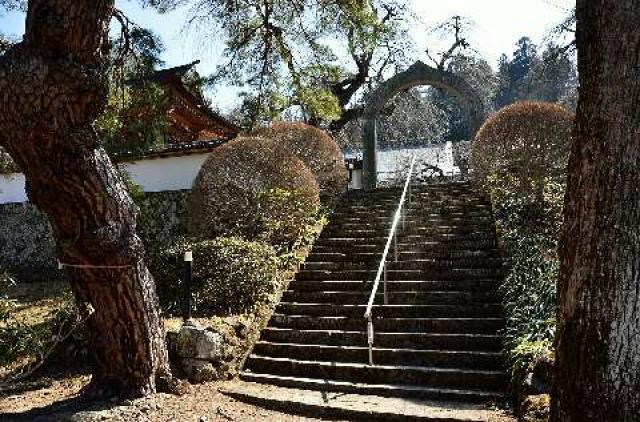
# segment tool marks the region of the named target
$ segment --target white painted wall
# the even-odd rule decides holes
[[[149,159],[132,162],[125,162],[120,164],[120,167],[128,173],[137,185],[138,184],[146,192],[158,192],[191,189],[194,181],[204,162],[211,153],[202,153],[183,156]]]
[[[202,165],[210,153],[204,153],[181,156],[148,159],[131,162],[125,162],[118,164],[122,169],[129,173],[134,182],[140,186],[146,192],[157,192],[190,189]],[[0,204],[9,203],[20,203],[28,201],[25,191],[25,180],[23,174],[17,173],[8,176],[0,175]]]

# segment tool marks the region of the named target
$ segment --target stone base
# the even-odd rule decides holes
[[[223,366],[228,355],[228,347],[221,334],[207,327],[203,327],[192,321],[188,321],[177,333],[172,333],[167,335],[168,348],[173,362],[177,370],[192,383],[198,383],[220,379],[219,368]]]

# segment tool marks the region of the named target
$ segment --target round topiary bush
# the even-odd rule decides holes
[[[574,115],[557,104],[537,102],[520,102],[504,108],[489,118],[480,130],[472,144],[470,162],[473,177],[487,189],[491,196],[496,216],[505,230],[515,229],[528,233],[543,233],[553,237],[559,232],[562,224],[562,212],[566,172],[571,145]]]
[[[509,176],[515,178],[523,191],[536,190],[546,177],[564,177],[566,171],[571,144],[574,119],[574,114],[555,103],[535,102],[519,102],[502,109],[489,118],[478,132],[472,145],[470,163],[474,178],[483,183],[492,175]]]
[[[275,246],[289,246],[299,239],[316,220],[319,204],[319,189],[314,175],[300,159],[288,154],[273,141],[254,137],[241,137],[215,149],[202,167],[196,179],[187,203],[189,229],[192,235],[209,239],[219,236],[240,236],[253,240],[263,240]]]
[[[191,250],[193,254],[193,276],[194,310],[196,314],[203,315],[249,312],[275,292],[277,285],[277,276],[278,262],[274,248],[262,242],[255,242],[233,237],[221,237],[213,240],[199,241],[179,241],[158,253],[152,260],[152,272],[155,278],[159,297],[163,308],[170,313],[181,312],[184,292],[183,279],[183,256],[185,251]]]
[[[326,132],[318,128],[303,123],[293,122],[275,122],[271,127],[256,129],[252,135],[274,140],[277,144],[301,159],[311,170],[315,176],[322,192],[336,195],[344,189],[348,181],[348,174],[345,166],[344,157],[340,148],[334,139]]]

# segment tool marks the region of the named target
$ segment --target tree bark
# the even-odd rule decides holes
[[[569,165],[568,191],[565,200],[565,228],[560,250],[561,270],[559,289],[556,375],[552,400],[552,420],[566,422],[611,421],[640,421],[640,30],[640,0],[577,0],[577,42],[580,78],[580,93],[573,149]]]
[[[136,208],[131,199],[122,178],[102,148],[92,124],[104,109],[107,95],[108,26],[113,12],[113,0],[29,0],[24,40],[0,57],[0,142],[25,172],[29,199],[48,216],[53,228],[59,261],[81,267],[68,267],[67,272],[80,309],[94,308],[95,312],[88,320],[91,348],[96,364],[88,392],[97,395],[141,396],[156,391],[157,381],[168,381],[170,376],[163,326],[153,280],[144,262],[144,247],[136,232]]]

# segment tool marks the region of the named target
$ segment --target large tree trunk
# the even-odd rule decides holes
[[[557,363],[552,408],[552,420],[565,422],[640,421],[640,30],[640,0],[577,0],[577,39],[580,79],[580,95],[577,116],[575,141],[569,166],[568,190],[565,202],[565,229],[560,251],[561,265],[558,312]]]
[[[143,395],[156,391],[157,380],[167,381],[170,376],[162,322],[153,280],[144,262],[144,249],[136,231],[136,209],[119,174],[101,147],[92,124],[105,107],[107,90],[106,70],[108,50],[107,36],[109,23],[113,10],[113,0],[29,0],[26,33],[23,41],[0,58],[0,142],[25,172],[29,199],[50,218],[57,244],[57,253],[61,262],[80,266],[66,269],[79,305],[87,309],[89,304],[96,312],[88,319],[91,348],[97,363],[89,391],[96,394]]]

